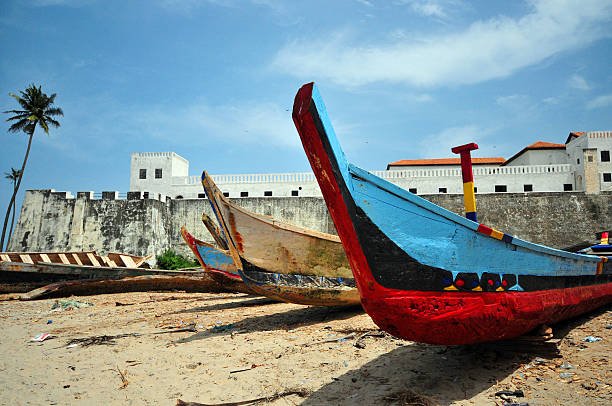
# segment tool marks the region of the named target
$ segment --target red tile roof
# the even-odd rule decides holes
[[[443,165],[460,165],[460,158],[445,158],[441,159],[422,159],[402,160],[387,164],[387,169],[391,166],[420,166]],[[483,165],[487,164],[492,165],[500,165],[505,162],[505,158],[499,157],[493,157],[489,158],[472,158],[472,165]]]
[[[503,167],[521,155],[528,150],[547,149],[565,149],[567,145],[563,144],[559,144],[540,141],[538,141],[524,148],[516,154],[504,162]]]
[[[538,141],[524,148],[523,150],[532,149],[544,149],[557,148],[561,148],[565,149],[567,145],[563,144],[559,144],[546,142]]]
[[[566,140],[566,144],[570,142],[572,139],[577,138],[585,134],[585,132],[570,132],[567,139]]]

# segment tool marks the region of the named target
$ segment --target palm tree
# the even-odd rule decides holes
[[[7,225],[11,207],[14,205],[15,199],[23,177],[24,171],[30,151],[32,140],[37,124],[48,134],[50,125],[58,128],[60,123],[51,117],[56,116],[63,116],[63,112],[61,108],[53,106],[56,95],[55,93],[49,96],[42,92],[41,87],[32,84],[24,90],[26,91],[20,91],[20,96],[13,94],[9,95],[15,98],[23,110],[12,110],[6,111],[3,113],[16,114],[5,121],[15,121],[9,129],[9,132],[23,132],[29,136],[28,144],[22,167],[5,217],[0,244],[0,251],[3,250]]]
[[[5,178],[11,180],[13,184],[13,188],[15,193],[17,181],[20,175],[20,171],[13,168],[11,168],[11,172],[5,172]],[[11,239],[14,223],[16,204],[14,200],[12,206],[11,226],[9,230],[9,234],[7,242],[7,246]]]

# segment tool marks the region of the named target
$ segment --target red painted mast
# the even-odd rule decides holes
[[[450,149],[454,153],[460,154],[463,183],[464,199],[466,213],[466,217],[472,221],[477,222],[476,208],[474,187],[471,157],[471,151],[478,149],[478,144],[472,143],[462,145]]]

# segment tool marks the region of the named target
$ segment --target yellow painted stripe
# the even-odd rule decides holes
[[[481,286],[477,286],[476,288],[472,289],[472,291],[481,291],[483,290]]]
[[[451,285],[452,286],[445,287],[444,290],[449,291],[456,291],[458,290],[455,286]]]
[[[466,212],[475,212],[476,210],[476,204],[475,199],[473,182],[467,182],[463,184],[463,189],[465,206]]]
[[[499,287],[495,290],[498,291],[503,291],[505,290],[501,287]]]
[[[499,240],[502,240],[504,234],[494,229],[492,229],[490,236]]]

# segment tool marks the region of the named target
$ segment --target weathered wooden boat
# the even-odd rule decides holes
[[[98,255],[94,250],[84,252],[6,252],[0,253],[0,292],[25,292],[34,288],[61,281],[79,279],[123,278],[129,276],[135,276],[147,274],[146,269],[139,267],[148,266],[145,262],[151,255],[145,257],[116,253],[110,253],[106,256]]]
[[[237,271],[232,258],[227,250],[220,250],[209,244],[193,237],[183,225],[180,231],[183,238],[198,260],[205,272],[213,279],[222,286],[231,291],[247,293],[255,293],[245,284]]]
[[[205,170],[202,175],[202,183],[220,227],[220,234],[225,241],[240,277],[256,293],[278,300],[294,303],[310,305],[353,305],[359,303],[359,295],[343,248],[337,236],[304,228],[278,221],[269,216],[262,215],[251,212],[234,204],[225,197]]]
[[[148,269],[146,274],[135,276],[128,276],[117,278],[96,278],[60,281],[34,289],[20,295],[19,300],[31,300],[52,297],[64,297],[74,295],[87,295],[131,292],[180,290],[187,292],[199,292],[214,293],[231,291],[216,281],[208,274],[200,270],[162,270]]]
[[[395,336],[420,342],[449,345],[490,341],[517,337],[543,324],[550,324],[589,311],[612,301],[612,262],[603,257],[570,253],[521,240],[453,213],[348,163],[337,139],[316,86],[312,83],[303,86],[296,95],[293,108],[293,119],[337,230],[347,253],[361,297],[362,305],[378,326]]]
[[[585,249],[578,251],[581,253],[585,254],[612,257],[612,244],[609,243],[609,232],[603,232],[601,238],[600,243],[598,244],[592,245]]]

